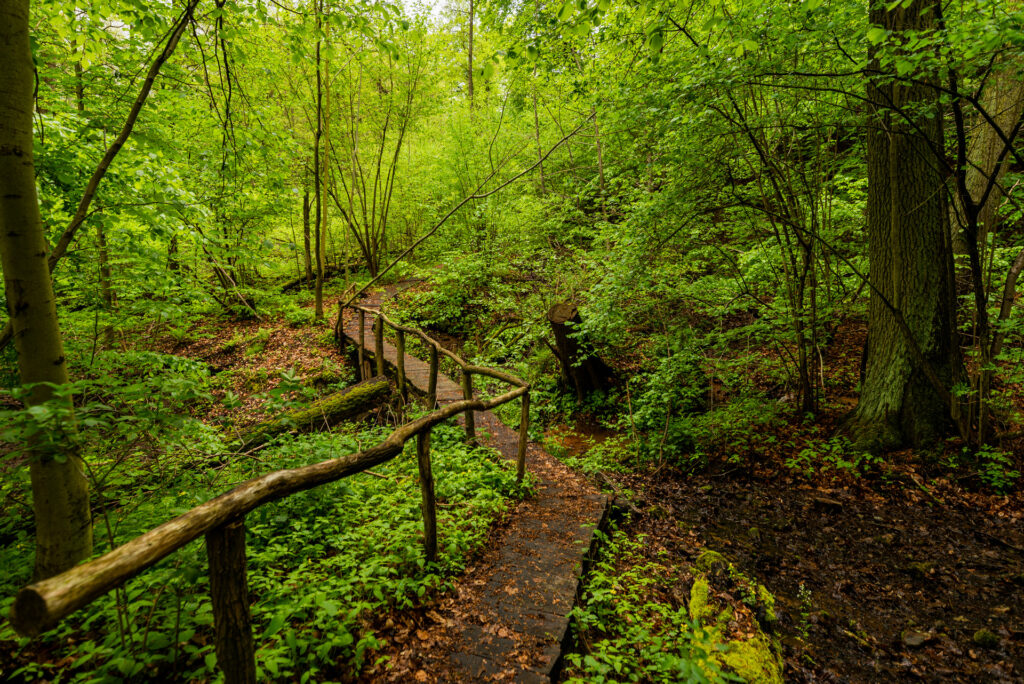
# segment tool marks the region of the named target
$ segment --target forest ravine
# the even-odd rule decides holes
[[[125,681],[1018,682],[1024,679],[1024,302],[1017,290],[1024,263],[1024,7],[1016,0],[832,0],[713,2],[662,0],[366,0],[213,0],[41,2],[0,0],[0,298],[0,680],[15,682]]]

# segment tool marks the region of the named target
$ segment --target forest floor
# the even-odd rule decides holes
[[[810,440],[834,433],[855,399],[856,364],[863,332],[856,322],[846,323],[825,362],[832,394],[814,426],[787,420],[772,429],[774,448],[746,454],[740,464],[716,454],[702,474],[685,474],[665,464],[603,475],[619,490],[632,493],[629,506],[638,510],[619,525],[626,535],[648,534],[645,551],[651,559],[665,549],[677,563],[690,563],[706,548],[721,552],[741,570],[763,583],[777,598],[777,632],[784,649],[787,682],[953,681],[1008,682],[1024,680],[1024,498],[1019,491],[1005,497],[982,492],[969,477],[960,480],[930,458],[908,451],[891,454],[867,475],[834,470],[801,471],[786,463]],[[263,419],[260,394],[279,384],[281,372],[293,367],[303,377],[346,364],[324,327],[289,327],[282,321],[205,322],[187,342],[161,338],[153,345],[163,351],[203,360],[225,377],[221,392],[236,392],[242,405],[231,411],[235,428]],[[430,650],[437,632],[449,629],[462,612],[457,598],[489,564],[482,556],[468,573],[453,580],[456,586],[447,603],[426,603],[422,608],[375,616],[374,625],[389,642],[381,653],[407,673],[424,682],[426,660],[416,653]],[[561,444],[566,458],[577,456],[614,434],[583,414],[571,424],[551,427],[547,437]],[[510,515],[493,532],[507,534],[516,517]],[[208,418],[221,418],[229,409],[217,407]],[[335,312],[337,299],[327,300],[324,311]],[[384,677],[384,671],[371,669],[363,677]]]
[[[846,323],[826,361],[835,393],[813,427],[789,420],[775,428],[773,448],[749,454],[738,464],[723,454],[713,458],[707,471],[688,475],[666,466],[605,475],[620,491],[632,492],[636,513],[621,527],[627,535],[648,535],[647,558],[654,559],[664,549],[678,562],[692,562],[704,548],[720,551],[742,571],[758,579],[777,597],[778,631],[784,650],[787,682],[969,681],[974,682],[1021,682],[1024,676],[1024,498],[1019,490],[1005,497],[970,489],[972,475],[959,479],[936,460],[908,450],[890,454],[871,474],[859,475],[851,471],[801,471],[785,464],[815,437],[834,434],[856,399],[852,380],[864,332],[856,322]],[[588,416],[581,416],[573,426],[549,432],[571,458],[613,435]]]

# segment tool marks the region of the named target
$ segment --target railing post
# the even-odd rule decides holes
[[[519,435],[517,459],[517,482],[522,482],[525,472],[525,462],[529,424],[530,392],[529,390],[521,396],[521,417],[519,429]]]
[[[335,340],[338,345],[339,353],[343,358],[346,348],[347,338],[344,332],[343,315],[343,307],[341,302],[339,300],[338,311],[338,318],[334,330]]]
[[[375,353],[376,375],[381,376],[385,375],[384,356],[383,350],[384,332],[384,323],[382,318],[379,314],[375,320]]]
[[[430,457],[430,430],[427,429],[417,434],[416,440],[417,456],[422,497],[422,509],[424,532],[425,555],[428,562],[436,562],[437,550],[436,518],[434,486],[432,475]]]
[[[438,374],[438,351],[434,344],[428,344],[429,350],[429,373],[427,397],[427,405],[429,410],[433,411],[437,404],[437,391],[436,393]]]
[[[358,379],[361,381],[366,379],[364,367],[365,339],[365,312],[360,309],[358,313],[359,315],[359,330],[358,353]]]
[[[462,379],[463,393],[464,399],[469,400],[473,399],[472,376],[467,370],[463,369]],[[470,441],[475,440],[475,418],[472,410],[465,411],[465,428],[467,437]]]
[[[256,680],[256,668],[248,599],[244,518],[238,518],[206,533],[206,545],[210,571],[210,591],[213,607],[215,631],[215,646],[218,664],[224,673],[227,684],[253,684]]]
[[[401,330],[397,330],[397,379],[399,391],[402,398],[403,402],[407,402],[408,398],[407,384],[405,374],[405,333]]]

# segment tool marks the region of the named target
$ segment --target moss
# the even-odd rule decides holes
[[[293,430],[303,432],[325,425],[331,425],[362,412],[373,405],[377,399],[386,395],[391,387],[384,378],[378,378],[351,387],[343,391],[314,402],[307,407],[289,412],[277,419],[263,422],[254,427],[239,440],[247,446],[260,444],[279,434]]]
[[[702,572],[715,572],[722,568],[731,569],[731,565],[722,554],[712,550],[705,550],[700,554],[695,563],[696,569]]]
[[[772,684],[783,682],[781,663],[770,642],[764,637],[759,635],[745,641],[732,641],[727,644],[725,652],[720,657],[722,663],[740,677],[749,682]]]
[[[699,622],[713,614],[713,610],[708,604],[708,600],[710,592],[710,586],[706,579],[700,578],[695,580],[691,588],[688,608],[691,619]]]
[[[982,628],[975,632],[972,638],[973,642],[977,645],[986,648],[992,648],[998,645],[1000,641],[1000,637],[988,629]]]
[[[773,684],[782,682],[782,662],[772,641],[759,628],[753,637],[743,640],[726,641],[724,634],[725,627],[734,616],[733,609],[730,605],[718,610],[708,602],[713,590],[708,577],[727,575],[737,586],[743,595],[743,602],[754,609],[760,623],[774,623],[777,619],[775,611],[775,598],[764,586],[750,579],[738,570],[720,553],[706,549],[696,560],[694,569],[698,574],[691,588],[688,607],[691,619],[703,625],[714,642],[724,643],[724,650],[711,654],[717,663],[746,681]]]

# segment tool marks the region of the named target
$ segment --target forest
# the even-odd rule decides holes
[[[128,0],[0,0],[0,548],[0,680],[11,682],[1022,682],[1024,675],[1024,299],[1018,291],[1024,256],[1024,7],[1019,0]]]

